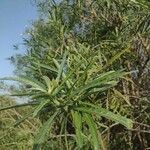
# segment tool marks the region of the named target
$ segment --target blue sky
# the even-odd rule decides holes
[[[24,33],[25,29],[31,25],[32,20],[35,20],[37,16],[37,14],[36,7],[32,5],[31,0],[0,0],[0,77],[8,76],[12,76],[14,67],[8,62],[7,58],[15,54],[16,53],[22,53],[24,52],[24,48],[20,46],[18,51],[15,51],[12,46],[16,44],[21,45],[23,36],[22,34]]]

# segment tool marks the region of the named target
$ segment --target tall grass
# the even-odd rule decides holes
[[[14,109],[3,111],[0,112],[0,149],[3,150],[10,150],[14,149],[18,150],[22,149],[23,150],[30,149],[28,150],[32,149],[34,140],[34,135],[36,134],[37,130],[40,125],[40,121],[37,120],[39,119],[33,119],[35,120],[28,119],[23,123],[18,126],[17,125],[16,123],[21,119],[22,119],[25,114],[33,108],[29,107],[28,108],[18,109]],[[0,99],[0,107],[15,105],[17,103],[11,99],[7,97],[1,96]]]

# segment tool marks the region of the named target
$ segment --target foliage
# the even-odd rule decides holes
[[[98,52],[85,47],[84,45],[79,44],[77,48],[73,47],[69,47],[63,54],[61,60],[56,60],[53,56],[52,59],[51,66],[49,66],[49,72],[53,71],[54,75],[52,75],[53,79],[47,76],[42,77],[41,81],[24,76],[2,78],[2,80],[12,80],[21,82],[30,86],[26,94],[26,95],[30,96],[30,99],[33,99],[33,104],[37,105],[31,115],[36,116],[40,116],[43,124],[35,140],[34,148],[43,143],[48,139],[52,137],[48,134],[50,132],[54,134],[66,135],[67,134],[75,134],[76,138],[81,140],[77,140],[77,144],[81,149],[85,145],[87,145],[87,139],[91,138],[95,139],[91,143],[95,149],[100,149],[100,143],[98,135],[97,136],[94,134],[99,132],[97,128],[101,128],[101,125],[97,125],[100,121],[102,116],[103,117],[121,124],[131,130],[133,124],[131,120],[121,116],[120,114],[114,113],[104,108],[101,102],[101,94],[118,83],[120,78],[129,73],[122,71],[109,71],[105,73],[99,73],[98,65],[99,63],[97,56]],[[52,128],[54,124],[57,125],[58,130]],[[36,64],[44,68],[46,66],[42,64]],[[1,108],[2,111],[11,107]],[[90,132],[87,134],[88,127]],[[94,121],[98,119],[98,123]],[[19,107],[17,105],[13,107]],[[66,148],[68,145],[66,142]],[[63,128],[62,123],[64,126]],[[48,67],[45,68],[48,69]]]
[[[23,123],[16,128],[14,126],[16,122],[16,120],[20,120],[23,116],[21,115],[24,115],[32,108],[30,107],[26,108],[20,109],[13,109],[5,111],[1,111],[0,114],[0,144],[1,150],[10,150],[14,149],[18,150],[22,149],[23,150],[30,149],[28,150],[32,149],[32,147],[34,140],[34,136],[40,123],[37,119],[34,119],[34,121],[30,119],[28,119]],[[10,105],[15,105],[16,103],[11,99],[7,97],[2,97],[1,95],[0,100],[0,107],[2,107]]]
[[[37,105],[32,113],[33,117],[39,116],[43,124],[35,141],[34,149],[36,148],[48,138],[46,146],[43,143],[42,149],[75,149],[99,149],[99,145],[103,149],[139,149],[145,149],[149,147],[148,141],[149,137],[148,126],[150,118],[148,114],[149,110],[149,100],[148,96],[149,90],[148,83],[150,83],[149,73],[150,58],[149,41],[150,25],[149,27],[150,17],[149,12],[150,8],[150,4],[148,0],[82,0],[63,0],[55,2],[54,0],[50,1],[45,0],[43,1],[38,0],[36,3],[41,13],[41,18],[33,24],[33,27],[27,30],[28,37],[24,39],[27,50],[26,55],[18,56],[13,60],[18,68],[17,73],[18,77],[4,78],[6,80],[10,79],[24,83],[25,87],[24,92],[18,95],[28,95],[32,101],[28,104]],[[128,130],[119,124],[124,125]],[[131,127],[134,122],[134,128]],[[22,68],[21,73],[19,68]],[[128,117],[133,120],[127,119]],[[126,73],[133,71],[132,73]]]

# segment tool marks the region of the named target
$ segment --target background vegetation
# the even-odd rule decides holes
[[[29,116],[39,118],[42,125],[34,141],[33,149],[93,149],[97,150],[99,149],[142,150],[150,148],[149,142],[150,136],[150,118],[149,114],[150,108],[149,98],[150,70],[150,36],[150,2],[147,0],[70,0],[51,1],[43,0],[37,0],[36,4],[40,12],[40,16],[38,20],[34,22],[32,27],[26,31],[26,36],[24,40],[24,45],[26,45],[26,54],[11,57],[11,61],[16,67],[16,72],[17,77],[10,77],[2,79],[4,80],[14,80],[23,83],[20,90],[15,90],[14,96],[27,96],[31,101],[27,104],[13,106],[18,107],[28,105],[32,105],[32,111],[18,122],[21,123]],[[11,107],[2,107],[1,110],[7,109]]]
[[[37,129],[40,125],[40,121],[39,123],[38,119],[28,119],[23,123],[16,128],[15,126],[17,125],[16,122],[17,124],[16,120],[18,121],[24,115],[29,111],[31,111],[32,108],[30,107],[21,109],[12,109],[0,112],[0,148],[3,150],[10,150],[14,149],[17,150],[21,150],[32,149],[32,147],[34,140],[34,135],[36,134],[37,130]],[[7,97],[1,96],[0,99],[0,106],[3,107],[7,105],[7,106],[9,105],[10,106],[16,104],[16,102],[14,102],[14,100]]]

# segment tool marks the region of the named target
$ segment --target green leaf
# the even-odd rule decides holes
[[[108,82],[107,84],[105,84],[100,88],[94,88],[87,93],[90,94],[94,94],[92,93],[102,92],[107,90],[111,88],[112,87],[116,86],[118,82],[114,81],[112,81]]]
[[[62,61],[62,62],[59,66],[57,80],[59,81],[63,72],[64,67],[66,62],[66,56],[67,56],[65,51]],[[55,61],[56,61],[56,60],[55,59]]]
[[[33,146],[33,150],[41,150],[41,145],[37,144],[34,144]]]
[[[33,93],[28,92],[26,93],[18,93],[20,92],[17,93],[9,94],[9,96],[15,96],[20,97],[27,96],[31,96],[35,94],[36,93],[31,92]]]
[[[46,104],[50,102],[50,99],[46,99],[48,100],[43,100],[37,107],[34,111],[33,113],[33,117],[37,116],[37,115],[42,109]]]
[[[27,106],[36,105],[39,103],[26,103],[24,104],[20,104],[11,106],[1,107],[0,110],[1,111],[15,108]]]
[[[29,78],[24,76],[19,76],[17,77],[10,77],[0,78],[0,80],[8,80],[17,81],[22,83],[31,85],[33,88],[32,89],[38,90],[43,92],[47,92],[46,89],[45,85],[38,81],[34,79]]]
[[[80,93],[78,92],[83,92],[83,91],[97,87],[103,88],[103,87],[107,86],[116,85],[117,83],[117,81],[114,81],[120,78],[120,77],[124,77],[122,76],[127,73],[120,71],[109,71],[109,72],[101,74],[102,75],[98,75],[100,76],[96,78],[91,81],[90,81],[85,85],[81,87],[76,91],[75,90],[75,94]]]
[[[124,49],[116,54],[110,59],[109,60],[103,68],[104,69],[111,65],[117,60],[121,58],[121,54],[122,55],[125,53],[130,51],[130,48],[125,48],[127,49]]]
[[[51,130],[53,122],[54,122],[54,118],[58,115],[59,111],[57,110],[43,125],[39,131],[39,132],[36,137],[35,140],[34,144],[36,145],[37,144],[41,144],[48,138],[49,134],[49,133]]]
[[[48,65],[40,63],[32,62],[32,63],[41,67],[55,73],[59,73],[58,72],[57,70],[53,68]]]
[[[81,112],[73,111],[72,112],[73,122],[75,127],[76,135],[76,139],[77,143],[81,149],[83,146],[83,142],[84,142],[82,134],[82,117],[80,113]]]
[[[98,115],[106,118],[113,121],[117,122],[121,124],[129,129],[132,129],[133,125],[133,121],[132,120],[122,116],[119,114],[115,114],[112,112],[108,110],[98,106],[92,105],[94,104],[86,103],[82,102],[82,105],[83,103],[84,107],[78,107],[74,109],[76,110],[92,114]],[[86,107],[87,104],[89,107]]]
[[[44,79],[46,84],[48,88],[48,93],[50,94],[52,90],[51,83],[51,79],[50,81],[49,77],[45,76],[43,76],[43,80]]]
[[[98,130],[96,129],[96,125],[92,117],[90,117],[92,116],[88,114],[84,114],[85,120],[88,125],[91,135],[91,138],[92,144],[94,148],[94,150],[100,150],[100,143],[98,135]]]

